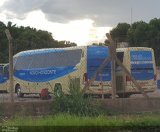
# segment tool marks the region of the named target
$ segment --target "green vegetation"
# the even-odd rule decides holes
[[[153,128],[151,129],[160,127],[160,115],[153,114],[129,115],[108,116],[88,117],[73,116],[66,114],[62,114],[60,115],[51,116],[45,117],[24,117],[26,118],[18,117],[13,119],[7,120],[9,121],[5,123],[1,123],[2,126],[18,126],[23,128],[24,126],[24,129],[29,129],[38,128],[38,126],[50,128],[55,127],[61,128],[66,127],[70,127],[79,129],[85,127],[83,128],[91,127],[92,129],[95,128],[103,130],[103,129],[107,129],[107,130],[111,129],[120,130],[118,129],[133,130],[146,129]]]
[[[97,131],[120,130],[118,129],[130,131],[134,130],[136,131],[140,129],[147,131],[153,130],[153,128],[155,128],[159,129],[160,127],[160,114],[158,113],[130,114],[110,113],[106,112],[102,112],[103,108],[99,107],[96,101],[90,101],[90,98],[84,98],[79,88],[79,81],[77,78],[70,81],[70,94],[67,96],[62,93],[60,94],[55,94],[55,98],[54,105],[52,109],[54,110],[54,115],[43,116],[39,117],[34,116],[30,117],[22,116],[16,116],[11,118],[6,121],[8,122],[1,121],[0,125],[3,126],[14,126],[23,131],[54,131],[65,131],[91,131],[95,131],[95,128]],[[95,105],[91,104],[94,102]]]
[[[103,112],[99,110],[98,109],[98,104],[94,105],[90,102],[94,102],[89,99],[91,99],[90,97],[86,98],[84,98],[84,96],[82,92],[80,90],[80,80],[77,78],[74,79],[71,79],[70,82],[69,92],[68,95],[66,95],[62,93],[60,95],[55,94],[55,97],[53,101],[53,112],[56,113],[68,113],[73,115],[84,116],[96,116]]]
[[[29,131],[40,131],[38,132],[45,131],[49,132],[56,131],[77,131],[75,132],[90,131],[116,131],[120,132],[120,130],[124,131],[134,131],[141,130],[147,132],[159,130],[160,126],[160,116],[154,115],[133,115],[135,116],[129,115],[109,116],[88,117],[73,116],[65,114],[61,115],[50,116],[46,117],[29,117],[23,118],[25,117],[19,117],[12,119],[8,120],[8,122],[0,124],[2,126],[14,126],[14,127],[19,129],[19,130],[28,132]]]

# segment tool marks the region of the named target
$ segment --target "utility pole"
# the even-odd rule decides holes
[[[12,41],[12,37],[8,29],[5,30],[5,31],[9,44],[9,79],[10,93],[11,103],[14,103],[13,90],[13,50]]]
[[[112,39],[109,33],[107,33],[106,36],[110,42],[109,49],[109,51],[111,59],[111,75],[112,79],[111,77],[112,81],[112,99],[115,99],[116,97],[116,72],[115,74],[116,68],[116,64],[115,66],[116,62],[115,60],[116,52],[116,45],[114,41]]]
[[[132,16],[133,18],[132,13],[132,7],[131,10],[131,27],[132,25]]]

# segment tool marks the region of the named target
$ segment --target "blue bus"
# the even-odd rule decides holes
[[[19,53],[14,56],[14,69],[15,91],[20,98],[25,94],[40,94],[43,89],[48,89],[49,93],[53,93],[58,94],[62,92],[68,95],[69,88],[71,84],[75,79],[82,90],[85,85],[93,76],[97,70],[103,63],[105,59],[109,57],[109,51],[107,46],[82,46],[78,47],[58,48],[42,49],[23,51]],[[116,52],[119,59],[126,67],[132,75],[146,92],[153,92],[156,87],[156,70],[154,54],[153,50],[151,48],[139,47],[134,47],[130,48],[118,48]],[[91,86],[86,90],[86,94],[94,94],[110,96],[112,92],[111,85],[111,64],[110,62],[104,66],[104,67],[98,74],[94,82],[92,82]],[[133,94],[140,92],[134,85],[130,78],[125,74],[121,68],[117,64],[116,71],[116,81],[117,85],[116,90],[118,97],[128,97]]]
[[[93,75],[99,67],[103,62],[106,57],[108,57],[108,47],[104,46],[83,46],[81,47],[58,48],[42,49],[24,51],[19,53],[14,56],[14,71],[15,87],[15,91],[20,98],[25,94],[36,93],[41,93],[42,89],[47,88],[50,93],[55,93],[57,94],[62,91],[67,94],[69,89],[70,84],[72,80],[78,80],[79,85],[82,90],[84,85],[91,79]],[[110,94],[111,89],[111,85],[110,81],[111,79],[110,64],[108,64],[98,75],[95,81],[91,85],[90,89],[86,91],[87,93],[100,94]]]
[[[148,92],[152,92],[155,91],[156,87],[156,69],[154,53],[153,49],[145,47],[132,47],[128,48],[118,48],[117,51],[117,56],[129,71],[134,78],[140,85],[144,91]],[[117,93],[120,97],[125,96],[123,97],[128,97],[133,94],[140,93],[140,92],[135,86],[131,80],[130,77],[127,76],[120,67],[117,67],[116,77],[117,85]]]
[[[9,77],[8,73],[8,69],[7,66],[6,68],[7,64],[0,64],[0,92],[8,92],[9,91],[8,87],[9,89],[8,81]]]

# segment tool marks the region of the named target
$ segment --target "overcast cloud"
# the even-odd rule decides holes
[[[132,9],[132,21],[138,21],[142,20],[147,22],[151,19],[160,17],[160,7],[159,9],[160,1],[158,0],[7,0],[3,5],[1,9],[3,10],[7,10],[15,14],[16,17],[20,19],[24,19],[26,14],[32,11],[37,10],[41,10],[45,15],[48,20],[54,22],[65,23],[74,20],[88,18],[94,20],[96,25],[99,26],[115,26],[120,22],[124,22],[131,23],[131,7]]]

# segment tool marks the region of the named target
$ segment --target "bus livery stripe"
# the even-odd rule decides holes
[[[31,82],[43,82],[50,81],[56,79],[60,77],[62,77],[76,70],[74,66],[70,66],[68,67],[59,67],[49,68],[31,69],[15,70],[14,75],[16,77],[22,80],[28,81]]]

